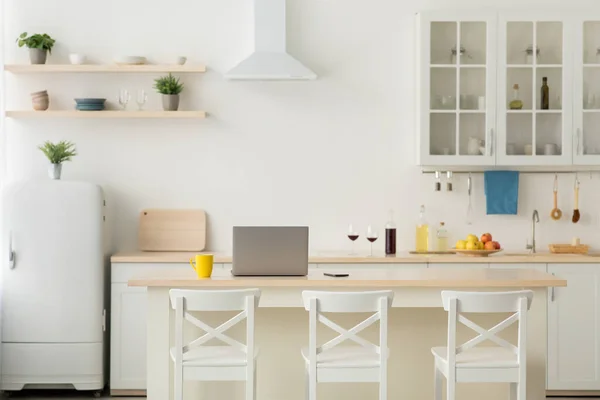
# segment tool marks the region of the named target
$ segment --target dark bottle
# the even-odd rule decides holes
[[[390,219],[385,227],[385,249],[386,255],[396,255],[396,226],[393,220],[393,211],[390,211]]]
[[[543,82],[541,88],[541,109],[544,110],[548,110],[549,108],[549,87],[547,81],[547,77],[543,77],[542,80]]]

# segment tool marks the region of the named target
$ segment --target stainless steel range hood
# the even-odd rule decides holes
[[[255,24],[254,35],[255,47],[253,53],[224,75],[226,79],[235,80],[313,80],[317,78],[316,74],[286,52],[286,0],[254,0],[254,16]]]

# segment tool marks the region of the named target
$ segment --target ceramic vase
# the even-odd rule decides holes
[[[62,168],[62,164],[50,164],[48,171],[49,177],[54,180],[60,180],[61,178]]]
[[[41,49],[30,48],[29,51],[30,60],[31,64],[45,64],[47,59],[47,50]]]
[[[162,100],[163,110],[166,111],[177,111],[179,106],[179,95],[166,95],[162,94]]]

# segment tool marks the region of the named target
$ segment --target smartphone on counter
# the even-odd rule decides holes
[[[347,273],[329,273],[325,272],[324,275],[327,276],[336,278],[343,277],[347,277],[350,275]]]

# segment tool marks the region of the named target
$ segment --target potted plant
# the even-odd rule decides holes
[[[162,94],[162,98],[163,110],[168,111],[177,111],[179,106],[179,94],[183,91],[184,85],[180,82],[179,78],[174,77],[170,72],[169,75],[161,77],[155,80],[154,88],[156,89],[158,93]]]
[[[48,172],[51,179],[57,180],[61,178],[62,167],[62,163],[66,161],[71,161],[73,157],[77,155],[75,146],[72,142],[66,141],[61,141],[57,143],[54,143],[47,141],[42,145],[38,147],[45,155],[51,163]]]
[[[29,50],[31,64],[46,64],[47,54],[50,53],[56,41],[47,34],[35,34],[28,36],[27,32],[23,32],[17,39],[16,41],[19,47],[26,46]]]

